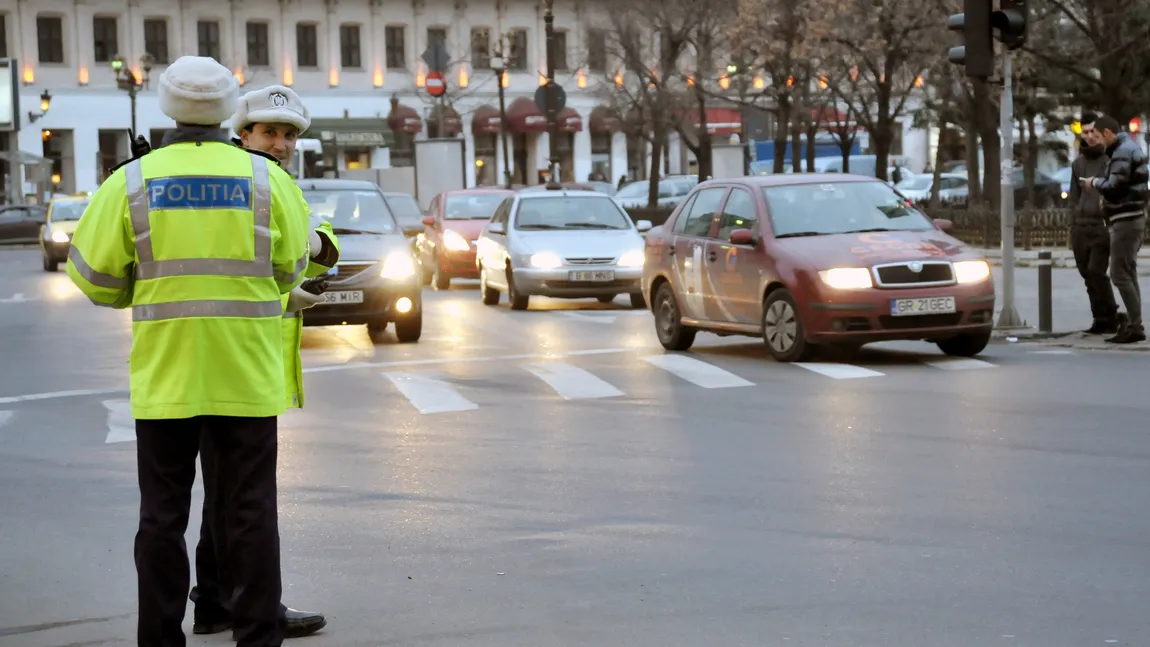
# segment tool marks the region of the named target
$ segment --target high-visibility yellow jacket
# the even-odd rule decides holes
[[[97,305],[132,309],[133,337],[130,358],[131,414],[138,419],[176,419],[205,415],[272,417],[285,411],[281,296],[300,284],[308,261],[308,206],[294,180],[274,163],[223,142],[204,141],[169,144],[118,169],[96,191],[73,237],[67,267],[68,276]]]
[[[286,408],[303,408],[304,394],[302,372],[302,360],[300,354],[303,324],[302,312],[286,312],[288,295],[284,295],[283,300],[285,312],[282,326],[285,374],[287,393]],[[305,278],[313,278],[321,275],[332,269],[338,260],[339,244],[330,224],[325,221],[314,229],[321,237],[326,238],[335,250],[334,256],[310,260],[304,274]]]

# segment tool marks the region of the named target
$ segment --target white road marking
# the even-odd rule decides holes
[[[130,401],[126,400],[110,400],[102,402],[108,412],[107,422],[108,432],[104,443],[111,443],[132,442],[136,440],[134,420],[131,414]]]
[[[866,368],[848,364],[836,363],[808,363],[798,362],[793,365],[835,379],[855,379],[875,377],[883,377],[884,373]]]
[[[1030,354],[1055,355],[1073,355],[1075,351],[1067,349],[1050,349],[1052,350],[1047,350],[1029,351]]]
[[[15,412],[5,410],[0,412],[0,428],[1,428],[8,424],[15,416]]]
[[[925,363],[936,368],[947,370],[972,370],[979,369],[996,368],[996,365],[981,360],[961,358],[949,359]]]
[[[17,293],[11,297],[0,299],[0,303],[16,303],[27,302],[35,299],[26,299],[23,293]]]
[[[50,399],[96,395],[117,394],[127,392],[126,388],[124,389],[87,389],[51,392],[28,394],[16,396],[0,397],[0,404],[8,404],[31,401]]]
[[[643,360],[657,367],[667,371],[699,386],[706,388],[724,388],[753,386],[754,384],[734,374],[702,361],[681,355],[666,355],[644,356]]]
[[[460,358],[440,358],[421,360],[403,360],[387,362],[362,362],[304,368],[302,373],[312,373],[375,368],[383,368],[413,366],[426,366],[465,363],[483,363],[497,361],[520,360],[555,359],[566,357],[628,353],[646,351],[646,348],[631,347],[633,348],[612,348],[580,350],[563,353],[540,353]]]
[[[594,315],[565,311],[560,311],[563,316],[564,316],[582,321],[587,321],[602,324],[613,324],[617,318],[613,315]]]
[[[528,363],[524,368],[544,381],[566,400],[603,398],[620,396],[624,395],[622,391],[591,373],[583,369],[561,362]]]
[[[382,373],[421,414],[429,414],[479,409],[478,405],[459,394],[455,387],[444,381],[416,373],[394,372]]]

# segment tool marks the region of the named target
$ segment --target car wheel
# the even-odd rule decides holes
[[[388,322],[385,321],[381,322],[368,324],[367,327],[369,336],[373,344],[382,344],[388,341],[386,333]]]
[[[663,283],[657,292],[655,299],[655,320],[657,336],[665,349],[675,351],[685,351],[692,346],[698,331],[681,323],[681,316],[672,287],[669,283]]]
[[[807,343],[803,326],[798,315],[796,303],[790,292],[784,288],[776,290],[769,295],[764,303],[762,320],[763,338],[771,355],[778,361],[785,362],[805,361],[813,355],[814,346]]]
[[[598,301],[603,304],[609,304],[613,302],[617,295],[604,295],[597,298]]]
[[[509,266],[506,271],[507,277],[508,293],[511,310],[527,310],[529,303],[529,295],[520,294],[515,284],[512,271]]]
[[[633,293],[629,295],[630,297],[630,301],[632,309],[645,309],[647,305],[642,293]]]
[[[480,270],[480,291],[483,305],[498,305],[500,298],[500,292],[496,289],[489,286],[487,280],[487,269],[481,265]]]
[[[58,272],[58,263],[50,260],[46,255],[42,257],[42,262],[44,271],[49,272]]]
[[[988,330],[984,332],[968,333],[961,334],[954,337],[936,342],[940,350],[947,355],[961,357],[973,357],[981,353],[989,343],[992,332]]]
[[[412,343],[416,342],[420,339],[422,330],[422,311],[421,309],[410,315],[399,318],[395,321],[395,333],[396,337],[400,343]]]
[[[450,288],[451,277],[443,272],[440,267],[438,260],[437,259],[433,270],[435,290],[449,290]]]

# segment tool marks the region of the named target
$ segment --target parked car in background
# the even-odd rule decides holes
[[[422,329],[422,290],[413,253],[378,186],[370,181],[327,179],[306,179],[297,181],[314,217],[329,223],[340,242],[340,261],[329,273],[330,279],[324,302],[302,311],[304,326],[365,325],[373,342],[382,343],[388,325],[394,323],[395,337],[402,343],[418,342]]]
[[[453,278],[478,278],[475,241],[504,199],[516,193],[505,189],[487,187],[446,191],[433,198],[422,221],[424,231],[417,241],[417,250],[423,283],[434,285],[436,289],[447,290]]]
[[[1061,203],[1064,205],[1068,204],[1072,171],[1071,166],[1059,168],[1050,178],[1060,183],[1060,191],[1059,195]]]
[[[969,199],[968,180],[965,175],[945,173],[939,176],[939,195],[941,204],[949,204],[964,203]],[[898,191],[915,203],[929,203],[932,198],[933,192],[934,178],[932,174],[922,174],[907,178],[894,186]]]
[[[640,280],[644,261],[642,232],[651,229],[650,221],[634,222],[615,200],[598,192],[552,190],[544,192],[522,192],[506,197],[477,240],[477,263],[480,274],[480,291],[484,305],[497,305],[502,293],[507,293],[512,310],[527,310],[530,297],[536,295],[558,298],[595,298],[604,303],[612,302],[618,294],[628,294],[633,308],[645,308]]]
[[[5,205],[0,207],[0,244],[24,244],[38,242],[41,227],[45,223],[47,207],[41,205]]]
[[[45,221],[40,230],[39,240],[42,253],[42,264],[44,271],[56,272],[60,263],[66,262],[71,246],[71,239],[83,214],[90,202],[90,196],[86,195],[55,198],[49,203]]]
[[[660,179],[658,187],[658,196],[657,207],[672,207],[678,204],[691,190],[699,182],[695,176],[670,176]],[[650,182],[646,180],[641,180],[624,185],[613,197],[624,209],[635,208],[644,208],[648,206],[648,201]]]
[[[412,240],[424,231],[423,214],[415,197],[409,194],[400,192],[385,192],[382,195],[387,206],[406,237]]]
[[[966,357],[980,354],[990,341],[996,292],[989,265],[979,253],[946,233],[951,223],[931,220],[886,183],[858,175],[781,174],[709,181],[699,185],[665,224],[650,231],[646,239],[643,291],[655,315],[656,333],[663,347],[680,352],[691,347],[698,331],[761,337],[776,360],[790,362],[809,360],[820,345],[854,348],[876,341],[923,340],[936,344],[945,354]]]

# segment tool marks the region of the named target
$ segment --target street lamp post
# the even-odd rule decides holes
[[[44,116],[48,112],[51,103],[52,97],[49,91],[46,89],[40,94],[40,112],[36,113],[31,111],[28,112],[29,123],[33,123]]]
[[[742,149],[743,167],[743,175],[750,175],[750,151],[747,139],[747,130],[744,107],[746,102],[747,82],[745,71],[739,63],[729,63],[726,67],[728,78],[735,77],[738,89],[740,122],[739,129],[740,145]]]
[[[558,169],[559,165],[558,144],[557,102],[555,80],[555,39],[553,5],[553,0],[546,0],[544,17],[546,50],[546,96],[549,142],[549,163],[548,186],[554,188],[559,186]]]
[[[119,89],[127,91],[130,99],[131,119],[131,128],[129,139],[134,139],[137,129],[137,109],[136,100],[138,91],[146,87],[153,62],[153,57],[149,54],[144,54],[140,59],[142,78],[137,78],[134,72],[124,65],[124,60],[117,54],[110,63],[116,74],[117,85]]]
[[[498,99],[501,123],[500,136],[503,158],[503,166],[505,186],[509,191],[512,187],[512,178],[507,138],[508,124],[505,103],[505,96],[503,84],[503,77],[506,70],[506,64],[503,54],[502,36],[500,36],[496,51],[490,62],[491,68],[496,75]]]

